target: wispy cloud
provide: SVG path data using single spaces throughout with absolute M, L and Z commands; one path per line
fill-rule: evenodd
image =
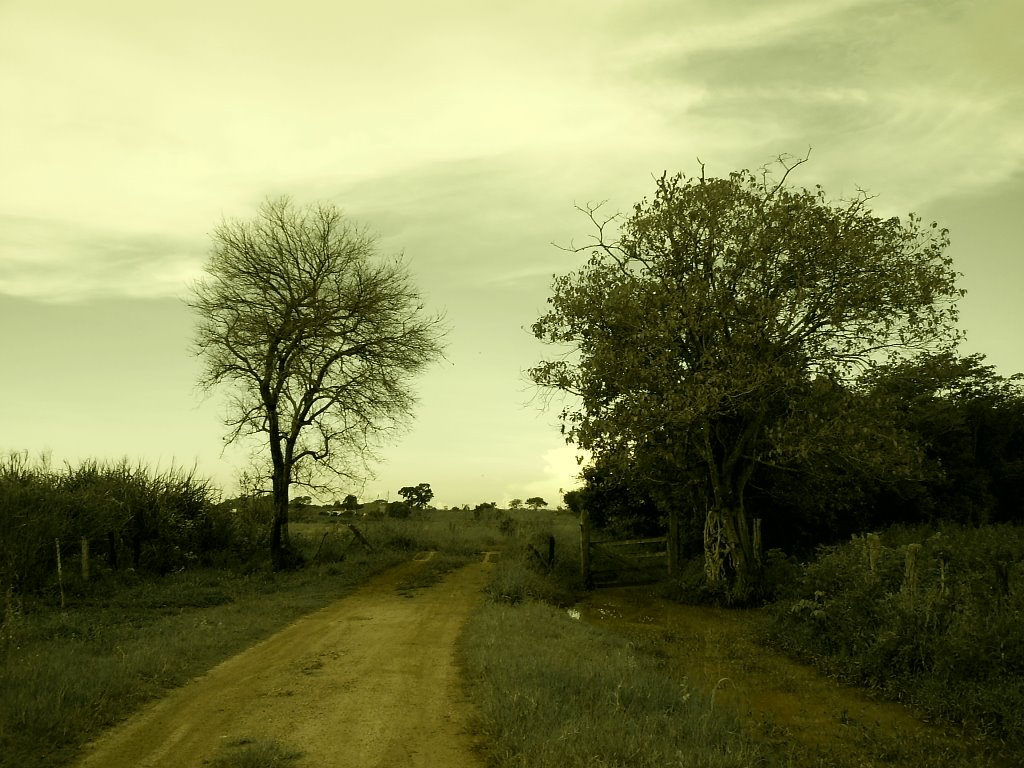
M 661 110 L 666 124 L 685 124 L 690 132 L 707 139 L 704 154 L 731 169 L 743 155 L 797 152 L 814 145 L 814 173 L 819 181 L 869 187 L 885 181 L 884 194 L 899 205 L 919 206 L 954 188 L 976 189 L 998 183 L 1024 166 L 1024 89 L 1016 73 L 1024 71 L 1024 52 L 1012 31 L 1024 20 L 1024 10 L 1011 0 L 981 4 L 957 0 L 912 0 L 895 4 L 864 0 L 841 2 L 807 2 L 761 5 L 738 13 L 732 4 L 694 12 L 690 5 L 663 6 L 659 17 L 636 11 L 637 36 L 623 61 L 623 74 L 663 95 Z M 699 102 L 676 103 L 670 96 L 679 87 L 691 93 L 696 86 L 703 95 Z
M 79 301 L 96 297 L 158 298 L 180 296 L 193 278 L 197 276 L 206 252 L 204 243 L 157 233 L 135 235 L 89 228 L 62 221 L 0 216 L 0 294 L 56 302 Z

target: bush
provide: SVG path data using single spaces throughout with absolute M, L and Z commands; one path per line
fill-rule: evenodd
M 124 462 L 106 465 L 91 461 L 57 471 L 45 459 L 32 463 L 26 453 L 12 453 L 0 460 L 0 519 L 5 520 L 0 535 L 0 587 L 11 586 L 21 592 L 41 592 L 55 589 L 58 546 L 65 577 L 70 580 L 79 572 L 83 539 L 89 545 L 91 574 L 103 568 L 115 570 L 129 564 L 137 570 L 163 574 L 200 562 L 206 555 L 229 545 L 229 529 L 211 516 L 215 494 L 207 482 L 188 470 L 172 469 L 158 473 Z
M 817 560 L 802 569 L 794 598 L 777 603 L 767 638 L 772 645 L 813 663 L 841 680 L 881 691 L 889 697 L 909 703 L 937 717 L 1024 746 L 1024 689 L 1019 683 L 1024 669 L 1024 529 L 1007 525 L 977 529 L 946 527 L 936 533 L 922 529 L 893 529 L 877 539 L 860 538 L 851 543 L 822 549 Z M 917 565 L 908 568 L 908 553 Z
M 412 512 L 412 506 L 406 502 L 392 502 L 387 505 L 387 516 L 396 519 L 405 519 L 409 518 Z

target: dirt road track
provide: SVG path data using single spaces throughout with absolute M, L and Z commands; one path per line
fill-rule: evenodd
M 241 740 L 275 740 L 304 753 L 296 768 L 438 766 L 465 768 L 479 765 L 465 727 L 469 706 L 461 691 L 453 649 L 462 625 L 479 599 L 491 566 L 484 558 L 446 577 L 442 582 L 404 597 L 396 592 L 396 586 L 421 564 L 412 562 L 377 576 L 350 596 L 302 619 L 177 690 L 86 747 L 78 768 L 187 768 L 199 766 Z

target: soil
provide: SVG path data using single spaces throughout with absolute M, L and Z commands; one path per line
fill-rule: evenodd
M 621 587 L 596 590 L 579 606 L 583 620 L 633 636 L 639 647 L 663 659 L 667 669 L 711 696 L 711 708 L 734 707 L 744 728 L 771 751 L 782 765 L 849 768 L 864 766 L 1010 766 L 1006 759 L 984 754 L 983 748 L 960 735 L 925 722 L 909 709 L 898 704 L 873 699 L 864 691 L 842 686 L 807 667 L 767 649 L 757 642 L 758 630 L 767 617 L 758 612 L 679 605 L 653 596 L 649 587 Z
M 489 555 L 481 561 L 462 568 L 432 586 L 399 595 L 398 589 L 421 565 L 415 560 L 373 578 L 353 594 L 307 616 L 168 695 L 86 747 L 79 768 L 145 768 L 201 766 L 244 745 L 271 741 L 303 755 L 291 765 L 302 767 L 442 766 L 468 768 L 480 765 L 467 726 L 470 705 L 462 692 L 454 656 L 456 638 L 490 576 Z

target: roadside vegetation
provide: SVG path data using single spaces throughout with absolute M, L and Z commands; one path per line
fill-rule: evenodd
M 217 756 L 210 761 L 211 768 L 286 768 L 302 757 L 302 752 L 275 741 L 268 741 L 260 739 L 240 739 L 228 743 Z
M 547 563 L 536 557 L 536 543 L 522 544 L 497 563 L 485 601 L 471 618 L 460 640 L 460 656 L 475 707 L 474 728 L 490 765 L 503 767 L 558 768 L 593 766 L 640 768 L 674 766 L 745 767 L 761 765 L 761 752 L 754 741 L 741 734 L 735 712 L 715 705 L 715 696 L 664 673 L 660 659 L 629 639 L 582 622 L 578 611 L 570 608 L 581 585 L 573 550 L 573 537 L 556 538 L 556 559 Z
M 966 738 L 988 745 L 990 750 L 1019 765 L 1024 759 L 1024 616 L 1024 529 L 1008 525 L 967 528 L 945 525 L 936 529 L 899 527 L 823 549 L 816 560 L 799 569 L 790 597 L 775 603 L 765 637 L 767 644 L 814 666 L 837 680 L 874 691 L 886 698 L 909 705 L 929 719 L 962 728 Z
M 0 767 L 40 768 L 67 764 L 81 745 L 141 706 L 304 615 L 346 594 L 375 573 L 410 559 L 427 559 L 402 588 L 411 594 L 484 551 L 500 549 L 530 534 L 554 513 L 520 512 L 515 520 L 502 511 L 417 511 L 407 518 L 327 516 L 317 507 L 294 508 L 291 541 L 305 567 L 288 571 L 274 571 L 268 545 L 273 511 L 256 499 L 218 503 L 213 489 L 189 473 L 157 473 L 125 463 L 56 468 L 15 453 L 0 462 L 0 616 Z M 261 754 L 276 765 L 291 759 L 289 751 L 255 742 L 225 751 L 224 765 L 250 765 Z M 82 559 L 89 552 L 87 574 Z
M 287 573 L 275 573 L 268 568 L 254 573 L 200 567 L 159 577 L 107 576 L 89 590 L 78 589 L 62 610 L 51 596 L 13 597 L 8 593 L 0 655 L 0 766 L 23 768 L 64 765 L 81 745 L 141 706 L 307 613 L 341 597 L 375 573 L 410 558 L 407 551 L 383 547 L 373 552 L 357 551 L 342 560 Z

